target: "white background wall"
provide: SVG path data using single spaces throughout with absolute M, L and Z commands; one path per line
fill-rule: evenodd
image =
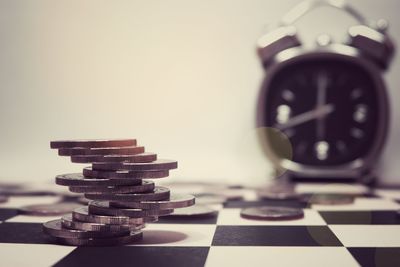
M 255 106 L 259 85 L 264 74 L 255 53 L 255 43 L 268 24 L 274 22 L 298 1 L 234 0 L 193 1 L 181 0 L 112 1 L 88 0 L 38 1 L 0 0 L 0 177 L 1 181 L 12 180 L 50 181 L 58 173 L 78 171 L 83 166 L 72 164 L 49 149 L 49 141 L 54 139 L 120 137 L 135 137 L 150 151 L 158 152 L 160 157 L 177 159 L 181 166 L 174 176 L 189 179 L 212 181 L 252 182 L 256 183 L 265 181 L 272 170 L 259 150 L 254 128 Z M 400 107 L 397 103 L 400 99 L 399 59 L 397 59 L 386 77 L 390 90 L 393 115 L 389 144 L 384 154 L 383 177 L 386 182 L 400 181 L 399 170 Z M 330 32 L 339 38 L 346 28 L 355 23 L 335 10 L 329 12 L 321 9 L 323 16 L 316 13 L 298 25 L 308 32 L 304 37 L 310 43 L 315 33 Z M 350 1 L 369 18 L 387 18 L 391 23 L 390 31 L 395 39 L 400 40 L 399 2 L 395 0 L 377 1 Z

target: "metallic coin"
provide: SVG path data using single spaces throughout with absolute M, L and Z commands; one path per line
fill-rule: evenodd
M 144 228 L 145 224 L 118 225 L 108 224 L 104 224 L 85 222 L 75 220 L 72 218 L 72 214 L 67 214 L 69 215 L 64 215 L 61 219 L 62 223 L 62 226 L 69 229 L 73 229 L 85 231 L 109 231 L 113 232 L 130 231 L 135 231 L 140 230 Z
M 117 154 L 122 155 L 132 155 L 137 154 L 144 153 L 144 147 L 140 146 L 131 146 L 127 147 L 117 147 L 95 148 L 83 148 L 79 147 L 71 148 L 60 148 L 58 151 L 58 155 L 61 156 L 66 156 L 87 155 L 113 155 Z
M 223 197 L 224 197 L 229 201 L 242 200 L 244 197 L 244 190 L 240 189 L 228 189 L 218 193 L 220 195 Z
M 317 194 L 310 196 L 310 197 L 308 201 L 312 204 L 325 205 L 337 205 L 352 204 L 354 201 L 354 196 L 350 195 L 336 194 Z
M 29 215 L 40 216 L 50 216 L 61 215 L 66 214 L 73 211 L 75 209 L 82 206 L 82 205 L 75 203 L 67 202 L 63 202 L 65 203 L 42 204 L 36 205 L 31 205 L 19 208 L 19 212 L 23 214 Z
M 85 197 L 92 200 L 108 200 L 113 201 L 130 202 L 135 201 L 158 200 L 164 200 L 169 199 L 170 195 L 170 191 L 167 187 L 156 186 L 154 190 L 151 192 L 141 193 L 137 193 L 115 194 L 89 194 L 91 193 L 84 194 Z
M 81 193 L 102 194 L 108 194 L 127 193 L 131 193 L 152 192 L 153 191 L 155 187 L 154 182 L 145 180 L 142 180 L 142 184 L 138 185 L 134 185 L 114 186 L 71 186 L 69 187 L 70 191 L 77 193 Z
M 72 214 L 74 220 L 80 220 L 78 221 L 97 223 L 103 224 L 124 225 L 134 225 L 143 224 L 147 222 L 155 222 L 159 219 L 158 218 L 157 216 L 149 216 L 138 218 L 133 218 L 125 216 L 111 216 L 94 214 L 90 214 L 88 210 L 88 207 L 84 207 L 76 209 L 75 209 Z
M 195 197 L 191 195 L 179 194 L 171 194 L 169 200 L 153 201 L 130 202 L 110 202 L 110 206 L 118 208 L 126 208 L 147 209 L 169 209 L 182 208 L 194 205 L 195 201 Z
M 128 235 L 123 236 L 119 237 L 103 238 L 56 238 L 56 241 L 61 244 L 75 246 L 109 246 L 129 244 L 142 239 L 143 236 L 141 231 L 133 231 Z
M 210 194 L 196 194 L 196 204 L 204 205 L 221 204 L 222 204 L 228 201 L 227 200 L 226 197 L 220 195 Z
M 98 171 L 94 170 L 90 167 L 87 167 L 83 169 L 83 175 L 86 177 L 100 178 L 115 179 L 145 179 L 150 178 L 154 179 L 168 177 L 169 173 L 170 172 L 166 170 L 160 171 L 129 171 L 125 170 L 117 171 Z
M 71 238 L 91 238 L 95 237 L 102 238 L 109 237 L 124 236 L 129 234 L 129 231 L 112 232 L 108 231 L 109 232 L 91 231 L 86 231 L 71 229 L 64 228 L 60 219 L 56 220 L 49 221 L 43 224 L 43 231 L 48 234 L 54 237 Z
M 141 179 L 117 179 L 97 178 L 91 177 L 89 178 L 84 176 L 80 173 L 72 173 L 70 174 L 65 174 L 56 176 L 56 184 L 60 185 L 69 186 L 110 186 L 133 185 L 138 185 L 142 183 Z
M 257 193 L 258 197 L 262 199 L 273 200 L 301 200 L 303 196 L 293 191 L 273 191 L 263 190 L 259 190 Z
M 169 215 L 168 218 L 173 217 L 203 217 L 216 216 L 218 212 L 216 210 L 206 206 L 196 204 L 196 205 L 184 208 L 176 209 L 173 214 Z
M 80 147 L 89 148 L 111 147 L 117 147 L 136 146 L 136 142 L 137 143 L 135 139 L 116 139 L 112 140 L 112 139 L 108 140 L 104 139 L 104 140 L 99 139 L 97 140 L 69 140 L 51 141 L 49 146 L 53 149 L 68 148 Z
M 263 207 L 258 207 L 246 208 L 241 211 L 241 217 L 249 219 L 264 220 L 289 220 L 300 219 L 304 217 L 303 209 L 292 208 L 280 207 L 275 207 L 265 206 Z
M 133 155 L 85 155 L 71 156 L 71 161 L 75 163 L 83 163 L 104 162 L 134 162 L 141 163 L 152 162 L 156 160 L 157 160 L 157 155 L 158 154 L 146 152 L 148 153 L 144 153 Z
M 17 197 L 24 196 L 54 196 L 58 194 L 53 191 L 44 189 L 37 188 L 35 187 L 31 187 L 27 186 L 29 187 L 24 187 L 9 189 L 4 189 L 0 190 L 1 195 L 6 196 L 13 196 Z
M 0 203 L 4 203 L 8 201 L 8 197 L 3 195 L 0 195 Z
M 76 201 L 81 204 L 86 205 L 88 205 L 91 200 L 88 199 L 84 197 L 79 197 Z
M 110 207 L 109 202 L 105 201 L 93 201 L 89 203 L 89 213 L 104 215 L 117 216 L 126 216 L 135 218 L 153 216 L 163 216 L 171 214 L 174 210 L 173 209 L 157 210 L 153 210 L 131 209 L 126 209 L 116 208 Z
M 160 159 L 149 163 L 120 162 L 96 162 L 92 164 L 93 171 L 94 170 L 112 170 L 114 171 L 119 170 L 142 171 L 148 171 L 165 170 L 176 169 L 177 167 L 177 161 Z

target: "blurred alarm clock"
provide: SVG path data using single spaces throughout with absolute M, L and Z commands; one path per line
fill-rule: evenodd
M 381 73 L 388 68 L 394 53 L 394 45 L 387 33 L 387 23 L 383 19 L 371 24 L 353 8 L 342 1 L 314 1 L 301 2 L 282 18 L 278 27 L 261 37 L 258 43 L 258 50 L 266 75 L 260 91 L 257 112 L 257 127 L 269 129 L 263 137 L 264 146 L 268 156 L 277 168 L 286 170 L 286 174 L 298 179 L 366 180 L 371 179 L 373 168 L 383 148 L 388 130 L 389 112 L 386 88 Z M 348 39 L 342 43 L 334 43 L 328 35 L 321 35 L 316 38 L 315 46 L 306 48 L 298 37 L 297 30 L 293 23 L 310 11 L 321 6 L 326 6 L 339 9 L 354 17 L 359 24 L 347 29 Z M 274 136 L 273 131 L 281 133 L 290 145 L 291 153 L 282 153 L 281 147 Z

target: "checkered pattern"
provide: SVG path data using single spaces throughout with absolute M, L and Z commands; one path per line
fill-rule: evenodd
M 120 247 L 75 247 L 55 245 L 42 233 L 41 223 L 54 218 L 18 215 L 18 207 L 30 204 L 43 203 L 53 203 L 61 200 L 56 197 L 21 197 L 11 198 L 9 202 L 0 205 L 0 266 L 97 266 L 218 266 L 308 266 L 400 266 L 400 219 L 396 212 L 400 207 L 400 190 L 375 190 L 371 193 L 367 188 L 357 185 L 313 185 L 301 184 L 295 188 L 300 193 L 329 192 L 363 193 L 364 197 L 358 197 L 353 204 L 332 206 L 310 205 L 293 201 L 260 201 L 252 190 L 244 190 L 245 200 L 228 202 L 223 206 L 216 206 L 219 212 L 217 217 L 180 219 L 174 218 L 161 218 L 159 222 L 147 225 L 142 242 L 132 245 Z M 303 219 L 290 221 L 259 221 L 240 218 L 241 207 L 275 205 L 304 208 L 305 215 Z

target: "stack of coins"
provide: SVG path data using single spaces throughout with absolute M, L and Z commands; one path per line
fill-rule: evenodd
M 155 179 L 168 177 L 170 169 L 177 169 L 177 162 L 172 160 L 165 160 L 157 159 L 157 155 L 153 153 L 145 153 L 145 148 L 137 145 L 136 139 L 123 139 L 119 140 L 89 140 L 51 141 L 51 148 L 58 149 L 59 156 L 70 156 L 73 163 L 91 163 L 92 166 L 83 168 L 83 173 L 62 174 L 55 177 L 57 185 L 69 186 L 70 192 L 83 193 L 85 198 L 90 200 L 88 206 L 77 208 L 71 214 L 65 215 L 61 219 L 47 222 L 43 224 L 44 232 L 55 238 L 60 243 L 70 245 L 83 246 L 118 245 L 127 244 L 142 239 L 142 230 L 147 222 L 157 221 L 158 217 L 172 214 L 174 209 L 188 207 L 194 205 L 195 200 L 193 196 L 180 194 L 171 194 L 168 188 L 155 185 L 153 181 L 147 179 Z

